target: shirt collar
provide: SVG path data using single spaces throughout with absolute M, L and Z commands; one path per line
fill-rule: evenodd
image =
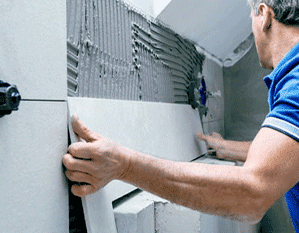
M 263 78 L 265 79 L 263 79 L 266 84 L 269 89 L 272 83 L 274 79 L 281 70 L 285 65 L 288 62 L 295 56 L 299 53 L 299 43 L 297 43 L 287 54 L 278 64 L 274 70 L 268 75 Z

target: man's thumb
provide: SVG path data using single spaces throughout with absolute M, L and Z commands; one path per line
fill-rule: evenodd
M 96 140 L 100 138 L 101 136 L 98 134 L 89 129 L 87 126 L 80 121 L 78 116 L 76 114 L 72 119 L 72 126 L 75 133 L 81 138 L 88 142 L 91 142 Z

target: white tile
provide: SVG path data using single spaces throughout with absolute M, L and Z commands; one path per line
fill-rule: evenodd
M 90 129 L 123 145 L 136 150 L 162 158 L 183 161 L 189 161 L 206 152 L 206 145 L 202 142 L 198 143 L 195 137 L 195 132 L 202 132 L 198 111 L 193 109 L 188 105 L 168 104 L 130 101 L 112 100 L 82 98 L 68 97 L 68 104 L 71 115 L 78 114 L 80 118 Z M 135 189 L 135 187 L 119 181 L 113 181 L 99 192 L 94 194 L 92 198 L 104 202 L 109 202 L 109 200 L 103 198 L 103 194 L 114 200 L 122 196 Z M 99 213 L 103 210 L 110 214 L 109 206 L 105 207 L 98 207 L 90 203 L 89 196 L 84 201 L 84 212 Z M 87 216 L 90 221 L 89 226 L 101 227 L 101 222 L 93 220 L 95 214 Z M 108 217 L 107 221 L 111 221 Z
M 189 105 L 128 101 L 117 100 L 95 99 L 69 97 L 68 101 L 71 114 L 79 114 L 81 120 L 89 127 L 103 136 L 107 137 L 123 145 L 135 150 L 161 158 L 169 159 L 179 161 L 190 161 L 207 151 L 204 143 L 198 143 L 195 136 L 195 132 L 202 132 L 202 128 L 197 109 L 193 110 Z
M 96 193 L 87 196 L 82 199 L 83 208 L 87 231 L 89 233 L 107 232 L 112 233 L 117 233 L 114 216 L 112 207 L 112 203 L 108 192 L 104 188 Z
M 66 52 L 66 2 L 58 0 L 45 1 L 19 0 L 9 1 L 11 0 L 1 0 L 0 7 L 0 29 L 1 33 L 0 42 L 0 80 L 1 80 L 17 85 L 23 99 L 36 99 L 65 100 L 67 95 Z
M 110 189 L 106 187 L 102 189 L 97 192 L 82 198 L 82 203 L 87 232 L 89 233 L 106 232 L 113 233 L 117 233 L 115 221 L 113 213 L 112 202 L 113 201 L 112 196 L 114 194 L 113 190 L 118 190 L 118 186 L 114 188 L 112 186 L 112 191 L 109 193 Z M 71 125 L 70 108 L 68 108 L 68 127 L 71 144 L 79 141 L 79 138 L 75 134 Z M 128 187 L 121 184 L 119 185 L 122 186 L 120 194 L 124 195 L 124 188 L 127 192 Z
M 110 190 L 109 193 L 110 200 L 114 201 L 114 200 L 118 199 L 127 194 L 137 189 L 138 188 L 128 183 L 117 180 L 114 181 L 109 183 L 106 187 L 107 190 Z
M 61 155 L 65 154 L 67 149 L 67 106 L 66 102 L 22 102 L 18 111 L 11 114 L 0 119 L 0 175 L 1 179 L 0 186 L 0 226 L 1 232 L 5 233 L 22 232 L 26 233 L 37 232 L 54 232 L 61 233 L 68 232 L 68 191 L 66 179 L 62 170 Z

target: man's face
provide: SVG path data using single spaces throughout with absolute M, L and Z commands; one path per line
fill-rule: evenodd
M 260 15 L 256 15 L 253 9 L 251 10 L 252 26 L 252 30 L 254 35 L 257 52 L 259 57 L 260 65 L 263 67 L 272 69 L 272 64 L 271 66 L 269 56 L 268 49 L 268 38 L 267 38 L 265 33 L 263 30 L 262 25 L 262 21 L 263 19 L 260 13 L 258 14 Z

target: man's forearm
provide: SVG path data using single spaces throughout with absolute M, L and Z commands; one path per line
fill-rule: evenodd
M 251 144 L 251 142 L 243 142 L 227 140 L 223 140 L 222 145 L 223 146 L 219 148 L 219 152 L 217 152 L 222 154 L 222 158 L 236 160 L 244 162 L 246 161 L 248 152 Z
M 112 180 L 118 179 L 128 182 L 173 202 L 207 213 L 230 217 L 235 219 L 256 222 L 260 220 L 269 207 L 288 190 L 298 182 L 298 143 L 289 137 L 272 129 L 262 128 L 250 147 L 247 159 L 243 167 L 213 165 L 194 163 L 178 162 L 160 159 L 128 149 L 90 130 L 77 119 L 73 119 L 73 127 L 78 136 L 86 141 L 72 144 L 69 148 L 69 153 L 63 156 L 63 163 L 66 169 L 65 173 L 69 180 L 74 181 L 71 190 L 75 195 L 82 197 L 95 192 L 103 187 Z
M 254 177 L 247 169 L 240 167 L 229 167 L 229 169 L 225 166 L 211 165 L 195 163 L 186 163 L 170 161 L 156 158 L 140 153 L 131 151 L 125 153 L 130 153 L 131 159 L 131 163 L 128 169 L 120 179 L 135 185 L 142 189 L 153 193 L 175 203 L 189 207 L 203 212 L 225 216 L 240 220 L 257 221 L 263 216 L 258 214 L 264 211 L 257 211 L 262 207 L 263 197 L 252 186 Z

